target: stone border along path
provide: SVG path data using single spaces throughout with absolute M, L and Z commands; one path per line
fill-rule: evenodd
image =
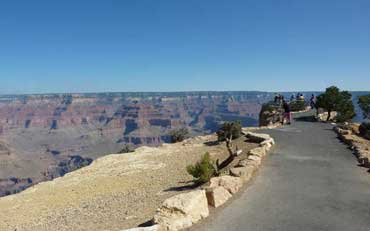
M 188 228 L 199 221 L 209 216 L 209 206 L 216 208 L 222 205 L 227 201 L 242 188 L 243 184 L 250 182 L 253 176 L 261 165 L 262 161 L 276 143 L 270 135 L 250 132 L 244 130 L 242 133 L 252 142 L 260 143 L 260 147 L 250 150 L 246 159 L 240 160 L 238 164 L 230 169 L 230 175 L 226 175 L 212 178 L 208 186 L 190 192 L 179 194 L 165 200 L 154 216 L 153 220 L 155 225 L 148 227 L 141 227 L 123 230 L 121 231 L 175 231 Z
M 337 133 L 340 140 L 341 140 L 346 144 L 353 150 L 355 155 L 357 158 L 360 165 L 364 167 L 369 168 L 369 173 L 370 171 L 370 148 L 362 143 L 361 142 L 362 138 L 363 140 L 365 138 L 360 137 L 355 134 L 353 134 L 352 130 L 348 129 L 342 128 L 340 126 L 336 126 L 332 129 Z

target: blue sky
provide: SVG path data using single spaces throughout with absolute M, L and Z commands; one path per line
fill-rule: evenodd
M 0 94 L 18 93 L 70 92 L 137 91 L 235 90 L 291 91 L 320 90 L 331 84 L 349 90 L 370 90 L 370 1 L 366 0 L 254 0 L 121 0 L 113 1 L 105 0 L 21 1 L 15 0 L 0 2 Z

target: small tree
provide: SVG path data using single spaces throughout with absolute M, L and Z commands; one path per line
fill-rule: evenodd
M 352 99 L 352 94 L 347 91 L 342 91 L 341 94 L 340 103 L 339 101 L 337 110 L 339 114 L 338 114 L 336 119 L 337 119 L 338 122 L 345 122 L 350 120 L 356 116 L 355 109 Z
M 236 121 L 232 122 L 225 122 L 217 132 L 218 140 L 219 141 L 224 141 L 228 139 L 236 139 L 240 137 L 241 135 L 242 126 L 240 121 Z
M 317 107 L 327 110 L 328 114 L 327 122 L 331 119 L 331 113 L 335 110 L 338 114 L 337 119 L 341 122 L 346 121 L 351 119 L 355 116 L 354 107 L 352 100 L 352 95 L 347 91 L 340 91 L 338 87 L 333 86 L 326 89 L 325 93 L 322 94 L 317 97 Z
M 181 129 L 177 129 L 170 131 L 169 136 L 170 134 L 171 143 L 175 143 L 180 142 L 186 139 L 189 135 L 189 130 L 186 128 L 179 128 Z
M 360 96 L 358 102 L 359 105 L 362 110 L 363 114 L 363 118 L 366 119 L 370 119 L 370 94 L 368 95 Z
M 201 160 L 194 165 L 191 165 L 187 166 L 187 172 L 195 178 L 195 182 L 200 184 L 208 182 L 216 173 L 216 168 L 215 170 L 214 164 L 211 159 L 209 153 L 205 153 L 202 157 Z
M 242 130 L 242 126 L 240 121 L 236 121 L 234 122 L 225 122 L 222 126 L 217 133 L 218 137 L 218 141 L 226 141 L 226 147 L 229 153 L 229 154 L 228 158 L 221 163 L 217 160 L 216 167 L 217 165 L 217 171 L 221 170 L 227 166 L 234 160 L 237 155 L 236 151 L 238 150 L 233 151 L 233 145 L 232 140 L 235 139 L 239 138 L 241 135 Z M 238 149 L 237 146 L 236 149 Z

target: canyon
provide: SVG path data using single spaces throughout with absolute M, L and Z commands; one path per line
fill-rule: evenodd
M 259 125 L 259 114 L 263 104 L 273 99 L 275 93 L 252 91 L 234 91 L 232 92 L 155 92 L 65 94 L 4 95 L 0 95 L 0 196 L 14 194 L 40 182 L 50 180 L 64 175 L 69 172 L 88 165 L 95 159 L 111 153 L 118 153 L 125 148 L 134 149 L 141 146 L 156 146 L 170 142 L 169 134 L 171 130 L 185 127 L 189 130 L 191 136 L 209 134 L 217 131 L 221 122 L 240 120 L 244 127 Z M 356 103 L 357 116 L 354 121 L 361 121 L 361 112 Z M 366 92 L 353 92 L 353 98 L 357 103 L 357 97 Z M 304 92 L 307 100 L 312 93 L 319 94 L 318 92 Z M 284 96 L 289 99 L 293 92 L 284 92 Z
M 6 95 L 0 96 L 0 196 L 13 194 L 39 182 L 56 178 L 81 167 L 88 165 L 96 158 L 112 153 L 117 153 L 127 145 L 132 149 L 142 146 L 156 146 L 170 141 L 169 132 L 174 129 L 184 127 L 188 128 L 192 136 L 212 133 L 218 129 L 219 124 L 225 121 L 240 120 L 244 126 L 254 126 L 258 124 L 258 117 L 261 105 L 273 97 L 272 93 L 257 92 L 169 92 L 167 93 L 110 93 L 19 95 Z

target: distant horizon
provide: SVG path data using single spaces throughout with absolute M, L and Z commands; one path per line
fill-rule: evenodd
M 195 91 L 190 90 L 188 91 L 113 91 L 91 92 L 60 92 L 30 93 L 24 93 L 4 94 L 0 93 L 0 96 L 10 96 L 31 95 L 52 95 L 81 94 L 108 94 L 133 93 L 131 94 L 140 93 L 156 94 L 161 93 L 206 93 L 211 92 L 218 93 L 231 92 L 235 93 L 240 92 L 270 93 L 274 94 L 283 93 L 322 93 L 326 90 L 316 91 L 317 90 L 294 91 L 271 91 L 249 90 L 205 90 L 199 91 L 195 90 Z M 363 92 L 366 93 L 370 92 L 370 90 L 347 90 L 347 91 L 355 93 L 359 93 Z

